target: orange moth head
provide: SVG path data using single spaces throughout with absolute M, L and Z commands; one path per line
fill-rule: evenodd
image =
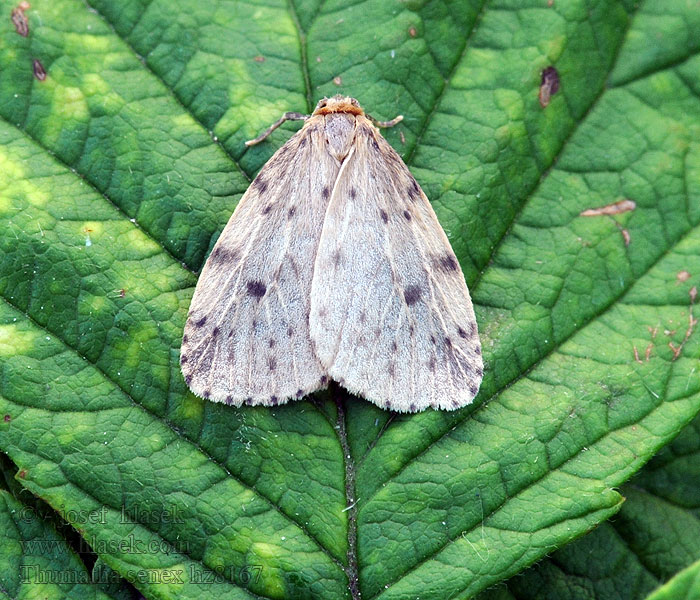
M 355 115 L 364 115 L 364 112 L 359 103 L 356 99 L 349 97 L 340 95 L 336 95 L 330 98 L 324 98 L 319 101 L 313 113 L 314 116 L 336 113 L 347 113 Z

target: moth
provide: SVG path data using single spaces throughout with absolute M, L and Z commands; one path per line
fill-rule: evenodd
M 234 405 L 277 405 L 327 387 L 331 379 L 353 393 L 387 409 L 412 413 L 429 407 L 452 410 L 470 403 L 478 392 L 483 373 L 481 348 L 472 304 L 460 265 L 425 194 L 397 153 L 380 134 L 377 126 L 391 126 L 401 119 L 381 124 L 366 115 L 355 98 L 337 96 L 320 100 L 311 116 L 289 113 L 248 145 L 260 142 L 286 119 L 305 120 L 304 125 L 270 158 L 244 194 L 208 258 L 197 283 L 186 322 L 180 356 L 181 369 L 188 387 L 199 397 Z

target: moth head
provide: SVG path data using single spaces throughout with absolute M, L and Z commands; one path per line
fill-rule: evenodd
M 364 112 L 359 103 L 356 99 L 349 97 L 340 95 L 336 95 L 330 98 L 324 98 L 319 101 L 314 111 L 313 115 L 320 115 L 336 113 L 347 113 L 355 115 L 364 115 Z

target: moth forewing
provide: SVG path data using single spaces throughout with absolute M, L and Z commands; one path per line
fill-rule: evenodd
M 244 195 L 213 249 L 198 280 L 185 329 L 181 353 L 182 372 L 190 389 L 201 397 L 237 405 L 244 403 L 273 405 L 303 396 L 327 385 L 327 373 L 314 354 L 308 330 L 308 318 L 313 259 L 315 255 L 328 199 L 322 193 L 314 194 L 313 189 L 329 189 L 337 175 L 338 165 L 324 152 L 319 154 L 318 148 L 325 144 L 322 131 L 317 127 L 305 127 L 289 140 L 265 165 Z
M 237 405 L 244 403 L 274 405 L 325 387 L 330 377 L 382 407 L 403 411 L 419 411 L 429 406 L 451 410 L 471 402 L 480 385 L 483 369 L 475 316 L 461 269 L 428 201 L 408 169 L 354 99 L 340 96 L 321 100 L 301 129 L 269 160 L 244 195 L 204 266 L 193 297 L 181 349 L 182 372 L 189 387 L 198 396 Z M 290 113 L 251 143 L 259 143 L 285 119 L 305 117 Z M 392 126 L 398 118 L 378 125 Z
M 382 407 L 400 411 L 417 411 L 429 407 L 454 409 L 471 402 L 478 390 L 483 374 L 481 351 L 472 304 L 459 264 L 428 200 L 400 158 L 368 120 L 358 117 L 354 153 L 340 171 L 327 211 L 315 263 L 311 294 L 310 330 L 318 356 L 333 378 L 351 391 L 368 399 Z

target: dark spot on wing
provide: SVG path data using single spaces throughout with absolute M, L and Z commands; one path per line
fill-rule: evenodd
M 192 380 L 192 376 L 193 375 L 189 374 L 185 376 L 185 382 L 189 385 L 190 385 Z
M 453 399 L 451 402 L 451 405 L 453 408 L 457 408 L 459 405 L 458 401 Z
M 232 329 L 228 331 L 230 332 L 228 333 L 227 338 L 231 338 L 233 335 L 233 331 Z
M 380 147 L 376 139 L 374 137 L 372 140 L 372 145 L 375 150 L 378 151 L 380 150 Z
M 389 401 L 386 401 L 385 404 L 385 408 L 390 408 L 391 404 Z
M 413 324 L 412 323 L 409 327 L 409 332 L 411 336 L 413 336 L 415 329 Z
M 293 333 L 293 329 L 290 325 L 290 327 L 288 327 L 287 332 L 288 337 L 292 338 L 294 331 Z
M 411 305 L 417 302 L 421 297 L 421 291 L 419 287 L 415 285 L 410 285 L 405 288 L 404 293 L 405 300 L 407 305 Z
M 272 209 L 272 205 L 270 204 L 269 204 L 265 206 L 262 211 L 262 214 L 269 214 Z
M 227 395 L 225 399 L 225 404 L 230 405 L 232 404 L 233 400 L 233 399 L 231 395 Z
M 470 383 L 468 387 L 472 396 L 476 396 L 478 389 L 473 383 Z
M 303 397 L 304 395 L 304 393 L 302 389 L 298 389 L 296 393 L 296 397 L 299 398 Z
M 437 265 L 442 271 L 447 272 L 453 272 L 457 270 L 458 264 L 455 257 L 451 253 L 447 253 L 437 259 Z
M 409 407 L 409 409 L 411 412 L 415 412 L 416 410 L 416 405 L 413 403 L 411 403 Z
M 212 337 L 214 337 L 214 338 L 218 336 L 220 332 L 220 328 L 217 326 L 216 325 L 212 331 Z
M 249 294 L 255 297 L 259 298 L 265 295 L 267 289 L 264 283 L 256 280 L 251 280 L 247 282 L 247 290 Z
M 428 364 L 429 370 L 432 372 L 434 372 L 436 367 L 436 362 L 435 357 L 431 357 Z
M 479 367 L 477 367 L 475 371 L 478 376 L 481 377 L 483 376 L 483 369 Z
M 268 357 L 268 361 L 267 362 L 269 369 L 271 372 L 276 370 L 276 360 L 272 357 Z
M 325 385 L 328 381 L 328 377 L 324 375 L 324 376 L 321 377 L 320 380 L 321 385 Z
M 380 214 L 382 219 L 384 223 L 387 223 L 388 221 L 388 214 L 382 209 L 380 209 Z
M 270 348 L 272 348 L 274 347 L 276 342 L 275 341 L 274 339 L 270 338 L 268 343 Z
M 395 341 L 391 344 L 392 352 L 396 352 L 397 350 L 397 345 Z
M 245 401 L 245 404 L 250 405 L 252 405 L 253 400 L 252 397 L 247 397 Z
M 237 260 L 239 255 L 239 251 L 235 249 L 229 249 L 222 245 L 217 245 L 212 252 L 209 259 L 216 263 L 228 263 L 233 262 Z
M 404 209 L 403 214 L 406 220 L 410 221 L 411 219 L 411 215 L 409 211 Z
M 480 346 L 477 345 L 474 349 L 475 354 L 479 355 L 481 354 L 481 350 Z
M 330 191 L 328 186 L 324 186 L 322 190 L 322 195 L 323 199 L 328 199 L 330 194 Z
M 341 260 L 341 251 L 336 249 L 333 253 L 332 256 L 333 264 L 337 267 L 339 264 Z
M 270 399 L 270 402 L 272 406 L 276 406 L 278 404 L 278 400 L 277 396 L 272 395 Z
M 445 337 L 444 341 L 447 348 L 451 348 L 452 346 L 452 342 L 450 338 L 449 337 Z
M 180 359 L 180 363 L 182 364 L 186 364 L 188 360 L 188 358 L 185 354 L 181 354 Z
M 299 148 L 303 148 L 306 144 L 307 140 L 306 137 L 302 137 L 299 142 Z
M 388 373 L 390 377 L 394 377 L 395 373 L 395 368 L 394 364 L 390 364 L 388 367 Z
M 194 323 L 196 327 L 201 327 L 205 324 L 207 320 L 207 316 L 203 316 L 202 318 L 198 320 Z
M 349 192 L 350 196 L 353 200 L 355 199 L 357 194 L 356 189 L 354 186 L 350 188 Z
M 188 341 L 188 337 L 186 333 L 183 337 L 183 343 L 187 343 Z
M 433 345 L 436 344 L 436 340 L 433 334 L 432 336 L 431 334 L 430 339 L 430 340 Z
M 417 200 L 420 196 L 420 189 L 415 179 L 411 176 L 411 184 L 408 186 L 407 191 L 410 198 L 413 201 Z
M 264 194 L 267 189 L 268 184 L 267 183 L 259 174 L 254 181 L 253 186 L 257 189 L 260 194 Z
M 463 338 L 467 338 L 468 336 L 465 330 L 460 327 L 458 327 L 458 335 Z
M 288 213 L 288 218 L 290 219 L 295 215 L 296 211 L 296 207 L 293 206 L 289 208 Z
M 211 394 L 210 389 L 209 391 L 208 389 L 203 392 L 203 396 L 205 399 L 209 399 Z

